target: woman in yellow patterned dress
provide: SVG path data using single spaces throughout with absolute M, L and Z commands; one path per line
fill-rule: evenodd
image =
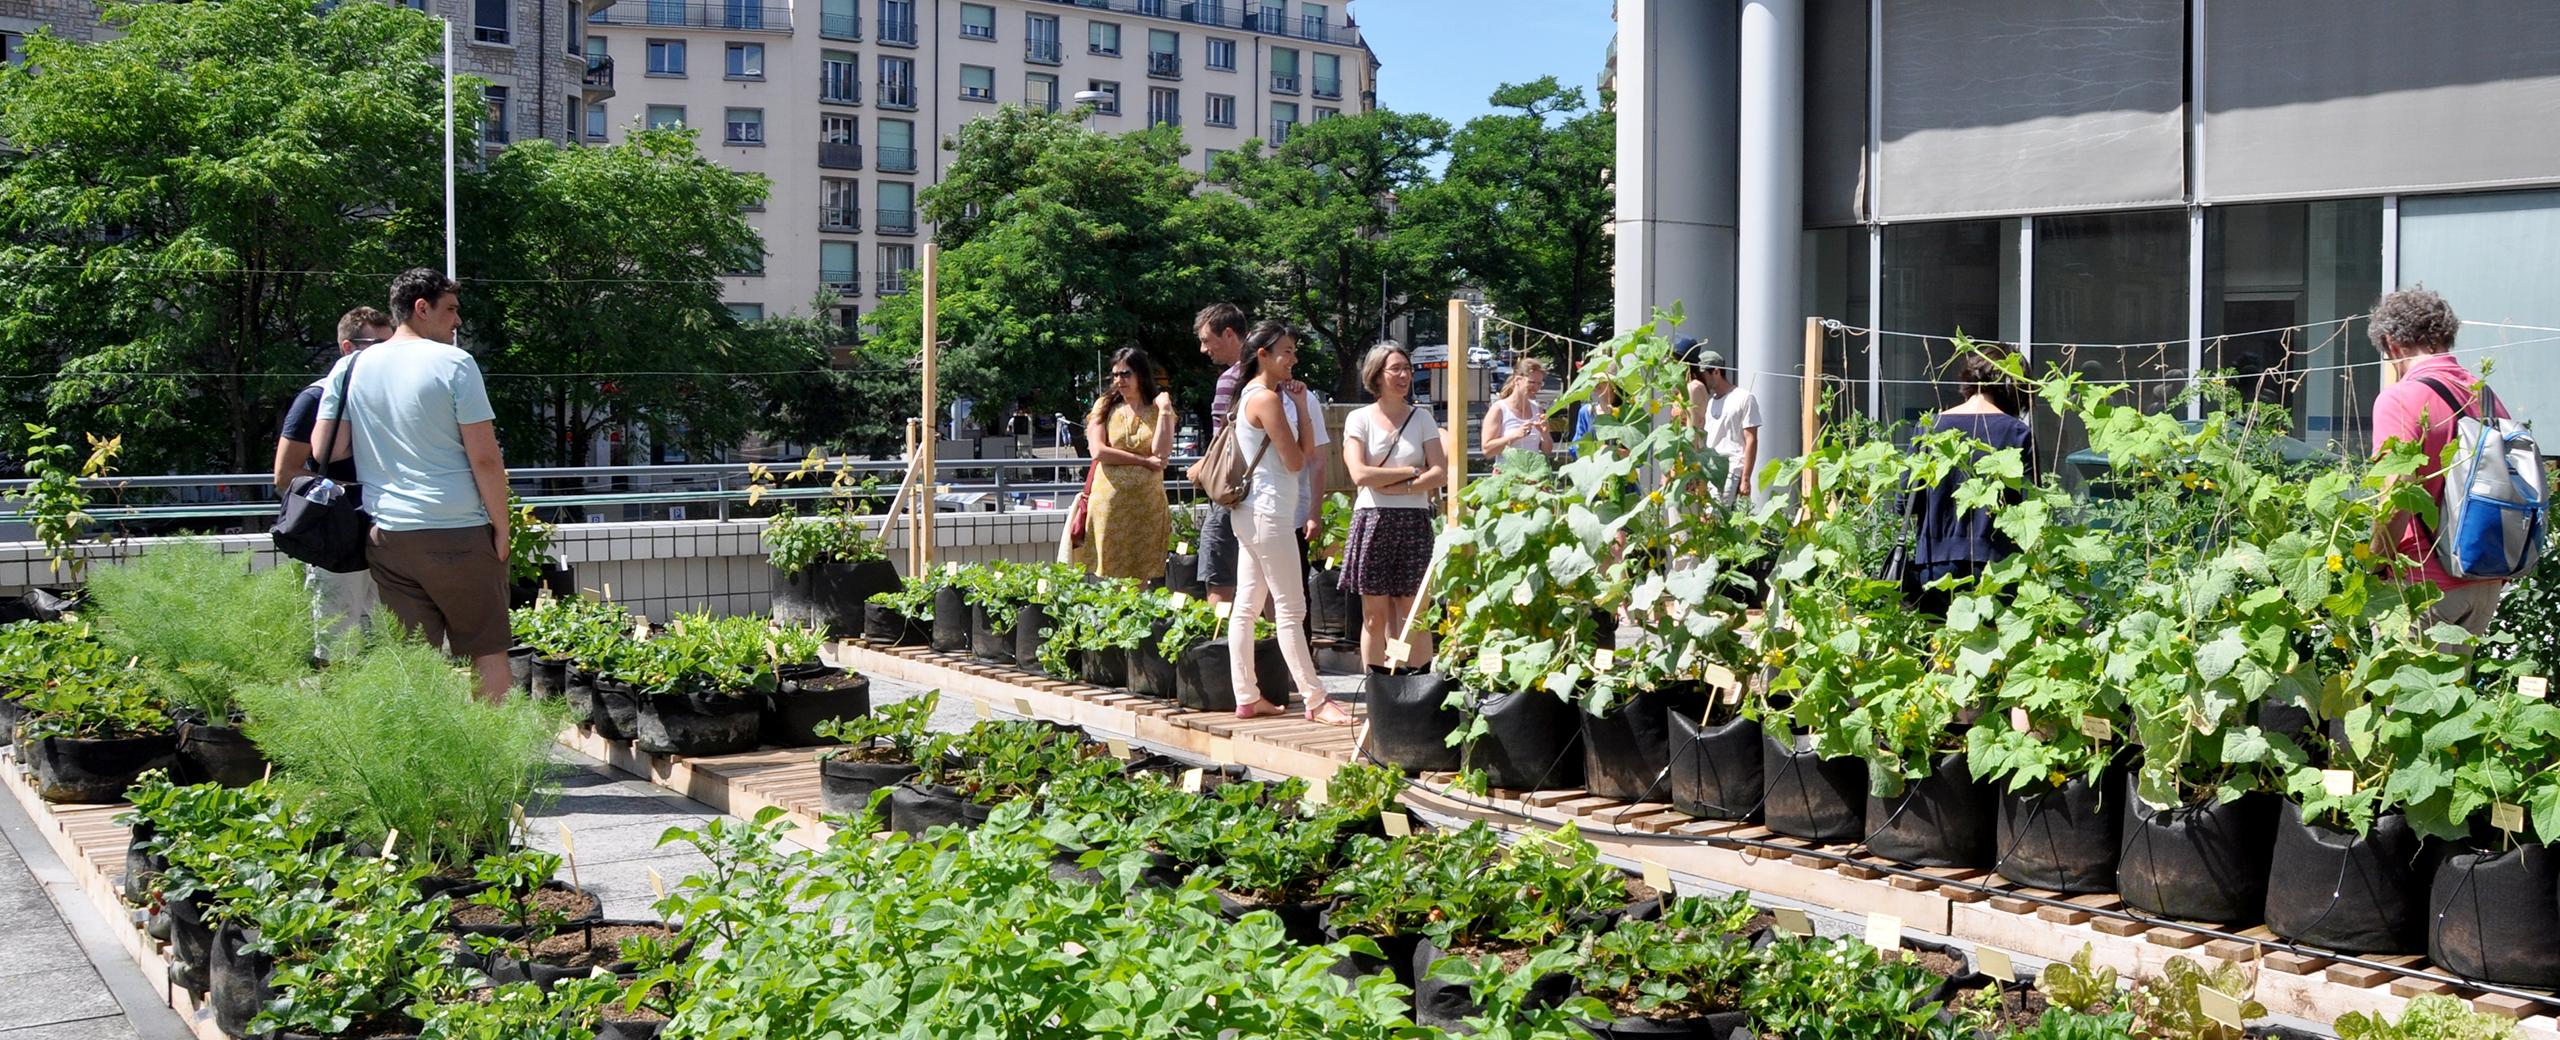
M 1100 576 L 1162 581 L 1172 528 L 1163 476 L 1174 438 L 1174 417 L 1169 396 L 1158 391 L 1153 367 L 1145 353 L 1130 347 L 1112 356 L 1109 388 L 1089 414 L 1086 433 L 1097 470 L 1088 502 L 1088 534 L 1079 560 Z

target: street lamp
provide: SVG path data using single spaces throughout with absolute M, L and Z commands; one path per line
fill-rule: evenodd
M 1110 92 L 1095 90 L 1084 90 L 1072 94 L 1072 100 L 1080 107 L 1079 122 L 1089 122 L 1090 117 L 1103 103 L 1116 101 L 1116 95 Z

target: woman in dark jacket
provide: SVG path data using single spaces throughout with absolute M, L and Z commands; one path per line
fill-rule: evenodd
M 1913 538 L 1905 580 L 1913 608 L 1942 614 L 1951 599 L 1948 591 L 1926 587 L 1946 577 L 1966 582 L 2016 550 L 2014 545 L 1994 528 L 1991 510 L 1964 508 L 1956 503 L 1957 492 L 1971 475 L 1960 469 L 1950 473 L 1935 486 L 1912 493 L 1904 504 L 1913 521 Z M 1956 430 L 1980 444 L 1979 454 L 2013 448 L 2021 450 L 2030 483 L 2035 480 L 2034 429 L 2026 416 L 2028 396 L 1999 364 L 2007 355 L 2005 348 L 1988 343 L 1960 360 L 1956 371 L 1967 396 L 1960 404 L 1937 413 L 1927 433 Z

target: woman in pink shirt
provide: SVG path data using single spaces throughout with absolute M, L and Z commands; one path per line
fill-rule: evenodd
M 2481 381 L 2451 354 L 2461 323 L 2443 297 L 2421 287 L 2387 293 L 2375 307 L 2368 334 L 2398 377 L 2379 393 L 2374 406 L 2374 447 L 2377 452 L 2394 440 L 2416 444 L 2436 463 L 2424 471 L 2424 488 L 2431 499 L 2441 496 L 2445 480 L 2441 460 L 2463 414 L 2478 414 Z M 2444 594 L 2425 617 L 2425 625 L 2455 624 L 2477 636 L 2487 632 L 2506 582 L 2499 580 L 2464 580 L 2453 577 L 2435 556 L 2433 536 L 2415 516 L 2404 513 L 2392 517 L 2375 535 L 2375 552 L 2395 548 L 2401 555 L 2422 561 L 2413 576 L 2435 584 Z M 2492 399 L 2492 409 L 2501 417 L 2507 412 Z

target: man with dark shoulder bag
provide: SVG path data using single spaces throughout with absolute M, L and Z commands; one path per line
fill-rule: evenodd
M 325 663 L 333 644 L 351 632 L 360 630 L 369 620 L 376 597 L 375 585 L 362 563 L 361 547 L 351 559 L 359 566 L 341 573 L 317 565 L 306 567 L 306 587 L 310 593 L 316 633 L 315 656 Z M 329 379 L 325 377 L 306 385 L 290 404 L 283 420 L 274 455 L 273 478 L 279 492 L 291 491 L 296 477 L 317 474 L 345 489 L 361 503 L 359 480 L 352 457 L 341 457 L 324 468 L 315 463 L 311 438 Z M 347 312 L 337 323 L 337 357 L 345 358 L 391 336 L 392 321 L 378 309 L 361 305 Z

